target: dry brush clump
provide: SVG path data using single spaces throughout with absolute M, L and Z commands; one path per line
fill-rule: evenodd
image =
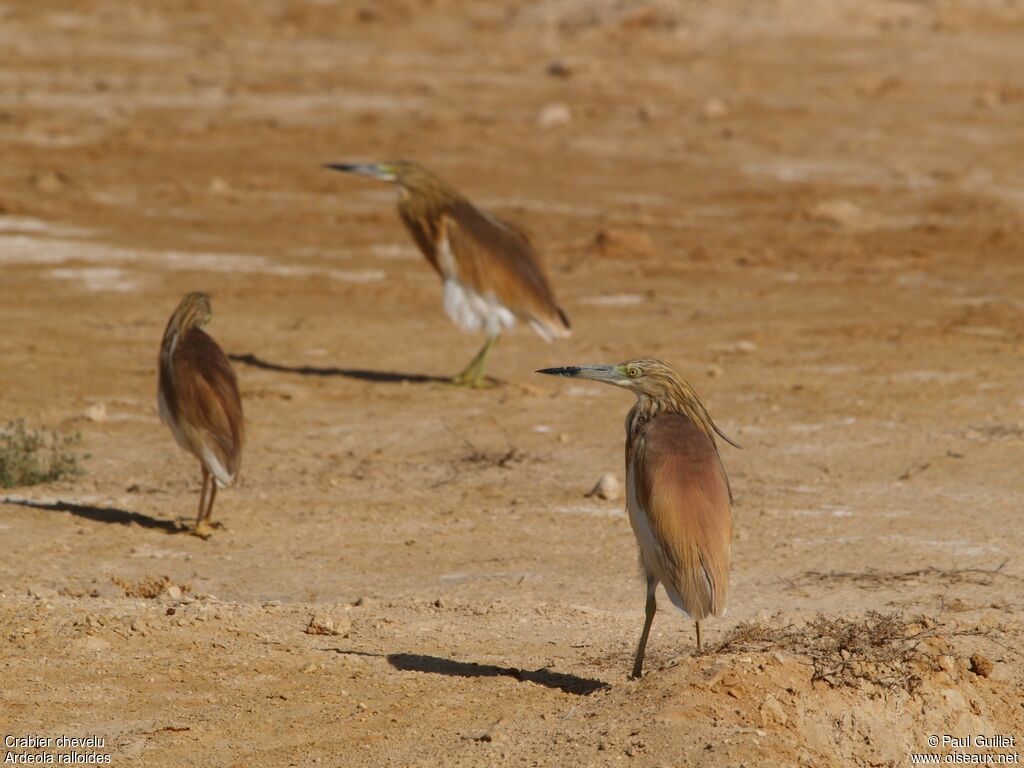
M 22 419 L 7 424 L 0 432 L 0 487 L 9 488 L 53 482 L 65 477 L 81 474 L 77 456 L 71 449 L 81 439 L 78 434 L 62 436 L 55 432 L 50 432 L 48 436 L 38 431 L 27 429 Z
M 718 653 L 782 651 L 806 658 L 812 667 L 812 681 L 822 681 L 833 687 L 860 687 L 866 683 L 891 690 L 917 691 L 927 675 L 940 669 L 940 657 L 946 653 L 946 638 L 952 635 L 984 635 L 986 630 L 947 630 L 943 625 L 928 617 L 905 618 L 898 612 L 886 614 L 870 611 L 862 618 L 852 619 L 820 615 L 800 626 L 790 624 L 778 626 L 760 622 L 740 622 L 714 650 Z

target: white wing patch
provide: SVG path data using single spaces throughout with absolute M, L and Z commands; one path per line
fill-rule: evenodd
M 217 458 L 218 457 L 203 444 L 201 453 L 202 461 L 205 466 L 213 475 L 219 487 L 223 488 L 232 485 L 234 481 L 234 477 L 230 475 Z

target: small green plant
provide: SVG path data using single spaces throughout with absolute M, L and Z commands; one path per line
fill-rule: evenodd
M 62 436 L 55 432 L 50 432 L 48 441 L 46 434 L 26 428 L 23 420 L 19 419 L 9 423 L 0 432 L 0 487 L 7 488 L 53 482 L 63 477 L 81 474 L 77 457 L 71 448 L 80 441 L 80 434 Z

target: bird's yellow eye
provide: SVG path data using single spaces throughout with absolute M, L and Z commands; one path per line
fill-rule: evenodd
M 641 372 L 639 368 L 635 366 L 630 366 L 627 370 L 628 377 L 632 378 L 636 378 L 640 376 Z

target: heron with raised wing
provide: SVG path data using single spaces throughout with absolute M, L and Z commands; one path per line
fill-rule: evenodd
M 521 229 L 476 206 L 446 182 L 416 163 L 404 161 L 378 163 L 338 163 L 325 166 L 330 169 L 367 176 L 397 185 L 400 195 L 398 209 L 402 221 L 421 252 L 442 280 L 444 310 L 456 324 L 469 331 L 482 331 L 487 335 L 484 344 L 464 370 L 453 378 L 453 383 L 473 387 L 482 386 L 488 355 L 502 331 L 513 328 L 518 319 L 526 322 L 547 341 L 570 336 L 570 321 L 556 301 L 535 249 L 527 236 Z
M 158 405 L 161 418 L 170 428 L 177 444 L 199 460 L 202 472 L 202 485 L 195 534 L 207 539 L 212 531 L 211 515 L 218 487 L 231 486 L 239 475 L 244 429 L 243 413 L 236 377 L 229 360 L 221 348 L 203 329 L 212 317 L 210 298 L 206 293 L 190 293 L 183 298 L 166 326 L 159 357 Z
M 717 427 L 688 382 L 668 364 L 654 359 L 637 359 L 614 365 L 579 366 L 545 369 L 539 373 L 600 381 L 631 390 L 638 398 L 627 416 L 625 454 L 629 519 L 638 543 L 647 589 L 645 622 L 635 657 L 632 677 L 640 678 L 649 634 L 656 611 L 655 591 L 661 582 L 673 604 L 696 622 L 696 650 L 701 651 L 700 621 L 725 614 L 728 592 L 732 531 L 730 486 L 717 448 L 716 435 L 735 446 Z

